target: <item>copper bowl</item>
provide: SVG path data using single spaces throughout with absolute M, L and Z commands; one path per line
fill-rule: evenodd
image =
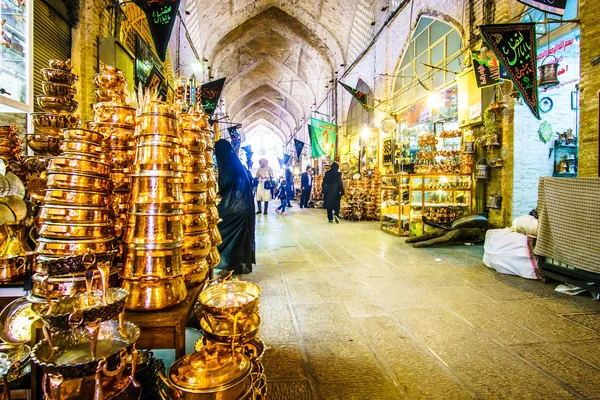
M 193 213 L 206 211 L 207 207 L 207 195 L 205 191 L 200 193 L 183 193 L 183 197 L 184 199 L 183 204 L 183 209 L 185 213 Z
M 93 160 L 80 156 L 62 156 L 52 158 L 49 163 L 48 168 L 48 173 L 75 173 L 82 172 L 86 175 L 97 176 L 97 177 L 108 178 L 111 173 L 112 166 L 109 164 Z
M 207 257 L 211 249 L 211 240 L 210 235 L 207 231 L 203 231 L 192 235 L 185 236 L 184 243 L 182 249 L 182 259 L 187 262 L 188 261 L 203 259 Z
M 207 168 L 211 168 L 215 165 L 214 164 L 211 151 L 205 151 L 204 154 L 204 156 Z
M 47 189 L 44 201 L 47 204 L 71 206 L 80 206 L 103 207 L 107 206 L 110 201 L 110 197 L 105 193 L 59 189 Z
M 29 148 L 39 155 L 56 155 L 60 153 L 60 145 L 62 142 L 62 135 L 58 136 L 50 135 L 42 133 L 26 133 L 26 142 Z
M 200 326 L 207 340 L 214 343 L 220 343 L 231 344 L 232 342 L 242 344 L 250 342 L 257 336 L 261 321 L 260 315 L 256 312 L 247 317 L 236 322 L 225 319 L 213 318 L 209 315 L 205 315 L 200 322 Z
M 221 257 L 217 247 L 213 245 L 211 248 L 209 253 L 207 257 L 207 261 L 209 265 L 210 268 L 214 268 L 218 265 L 219 265 L 221 261 Z
M 98 88 L 94 91 L 99 102 L 112 102 L 125 103 L 127 95 L 122 90 L 118 90 L 106 88 Z
M 173 114 L 155 113 L 145 113 L 140 115 L 136 119 L 136 136 L 147 135 L 153 135 L 157 134 L 168 136 L 180 137 L 176 118 Z
M 135 150 L 134 164 L 133 169 L 139 171 L 147 170 L 156 171 L 182 171 L 185 167 L 183 164 L 179 145 L 161 142 L 144 142 L 138 144 Z
M 48 297 L 52 299 L 58 299 L 63 297 L 85 292 L 87 291 L 86 286 L 86 280 L 84 275 L 73 275 L 50 277 L 46 280 L 45 276 L 37 273 L 32 276 L 31 301 L 39 303 L 44 303 L 46 298 L 46 289 L 47 287 Z M 96 271 L 94 274 L 92 282 L 92 290 L 98 290 L 102 289 L 102 282 L 101 275 Z M 109 286 L 117 285 L 118 275 L 118 269 L 111 270 L 111 276 L 109 280 Z
M 210 285 L 201 292 L 198 298 L 206 314 L 218 318 L 224 318 L 229 319 L 235 316 L 239 318 L 247 318 L 253 315 L 257 310 L 261 293 L 260 287 L 254 283 L 236 280 L 229 280 L 219 283 Z
M 201 154 L 199 157 L 188 157 L 185 163 L 186 167 L 184 171 L 189 173 L 196 174 L 204 172 L 207 170 L 207 167 L 205 159 Z
M 113 166 L 118 169 L 129 168 L 133 163 L 135 155 L 135 151 L 132 149 L 123 150 L 121 149 L 111 149 L 111 151 L 105 153 L 110 155 L 110 160 Z
M 94 112 L 94 118 L 96 122 L 108 123 L 123 124 L 132 126 L 135 125 L 135 117 L 136 109 L 132 107 L 122 105 L 122 104 L 114 102 L 103 102 L 92 104 L 92 108 Z
M 127 83 L 127 79 L 123 74 L 103 73 L 99 73 L 94 75 L 94 83 L 97 87 L 111 89 L 118 91 L 122 91 L 125 87 Z
M 112 189 L 112 184 L 108 178 L 103 178 L 92 175 L 82 174 L 70 172 L 60 173 L 49 171 L 47 175 L 47 188 L 52 189 L 81 190 L 91 192 L 97 192 L 105 194 Z
M 44 80 L 57 83 L 72 85 L 78 80 L 78 76 L 68 71 L 62 69 L 46 68 L 41 69 Z
M 87 122 L 88 129 L 101 133 L 105 138 L 110 138 L 114 137 L 123 138 L 133 138 L 133 135 L 135 128 L 134 126 L 125 124 L 116 124 L 109 122 L 92 122 Z
M 95 157 L 98 159 L 102 159 L 103 151 L 102 147 L 98 145 L 93 142 L 86 141 L 82 141 L 64 140 L 61 145 L 61 149 L 63 153 L 77 154 L 80 155 Z
M 105 137 L 102 133 L 92 130 L 80 128 L 73 128 L 71 129 L 65 129 L 63 132 L 63 136 L 66 141 L 81 141 L 90 142 L 98 146 L 101 145 Z
M 107 252 L 113 249 L 114 237 L 107 237 L 99 239 L 79 240 L 59 240 L 40 237 L 35 252 L 43 256 L 64 257 L 73 255 L 84 254 L 92 250 L 94 253 Z
M 211 205 L 207 207 L 207 212 L 206 210 L 207 215 L 208 223 L 212 225 L 217 224 L 220 220 L 219 212 L 217 206 L 215 205 Z
M 184 200 L 182 189 L 183 189 L 183 179 L 176 174 L 152 175 L 141 173 L 132 173 L 131 198 L 135 204 L 151 204 L 174 203 L 182 203 Z
M 197 213 L 189 213 L 184 215 L 183 222 L 184 227 L 186 236 L 197 232 L 206 231 L 209 226 L 206 212 L 201 212 Z
M 179 211 L 170 213 L 155 213 L 131 212 L 127 214 L 127 219 L 125 233 L 123 239 L 125 243 L 137 245 L 154 244 L 176 244 L 182 242 L 184 237 L 183 221 L 183 213 Z
M 222 238 L 219 230 L 217 226 L 218 225 L 209 225 L 209 229 L 208 229 L 211 240 L 212 245 L 214 246 L 218 246 L 223 243 L 222 242 Z
M 39 229 L 38 233 L 40 237 L 55 239 L 77 240 L 94 239 L 99 239 L 109 237 L 113 232 L 114 229 L 111 223 L 63 223 L 65 222 L 57 223 L 44 222 Z
M 36 99 L 39 106 L 46 111 L 59 112 L 63 112 L 72 113 L 76 111 L 78 107 L 78 103 L 72 99 L 67 97 L 62 97 L 42 95 L 37 95 Z
M 182 175 L 184 182 L 183 188 L 184 192 L 202 192 L 206 191 L 206 188 L 208 181 L 207 175 L 203 172 L 194 173 L 190 173 L 184 172 Z
M 126 309 L 136 311 L 164 309 L 176 305 L 185 300 L 187 293 L 185 282 L 182 275 L 161 279 L 155 276 L 148 276 L 136 278 L 123 277 L 122 287 L 130 293 L 126 302 Z
M 191 287 L 199 285 L 205 282 L 208 275 L 209 269 L 207 261 L 203 258 L 195 261 L 183 261 L 182 268 L 183 276 L 187 287 Z
M 42 89 L 45 95 L 51 96 L 62 97 L 73 98 L 76 93 L 76 88 L 69 85 L 50 82 L 48 81 L 42 81 Z
M 116 150 L 127 151 L 135 149 L 136 145 L 135 139 L 131 137 L 116 136 L 110 136 L 108 141 L 108 145 L 113 152 Z
M 123 277 L 130 278 L 137 278 L 149 276 L 154 276 L 161 279 L 181 275 L 182 249 L 180 245 L 157 245 L 128 245 L 125 249 L 125 259 L 122 273 Z
M 11 282 L 18 279 L 22 276 L 27 260 L 25 256 L 16 255 L 14 256 L 8 256 L 0 257 L 0 283 L 4 283 Z
M 60 134 L 61 139 L 63 136 L 59 130 L 67 128 L 74 128 L 80 125 L 80 118 L 77 116 L 68 115 L 64 114 L 58 114 L 43 112 L 30 113 L 30 115 L 35 129 L 41 129 L 48 128 L 57 129 L 57 134 Z

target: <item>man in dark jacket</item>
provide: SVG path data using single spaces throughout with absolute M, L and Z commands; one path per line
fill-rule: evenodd
M 307 166 L 305 172 L 301 176 L 301 187 L 302 191 L 300 204 L 300 208 L 306 208 L 310 199 L 310 196 L 312 188 L 312 184 L 311 167 Z

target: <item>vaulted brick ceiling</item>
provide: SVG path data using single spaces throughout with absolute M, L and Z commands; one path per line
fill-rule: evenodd
M 188 0 L 185 9 L 189 12 L 185 19 L 194 45 L 203 58 L 207 58 L 213 78 L 227 77 L 227 82 L 222 97 L 225 101 L 227 113 L 233 121 L 243 123 L 243 130 L 260 126 L 273 131 L 279 136 L 292 137 L 295 129 L 301 126 L 302 120 L 310 115 L 311 106 L 325 97 L 331 80 L 341 64 L 345 63 L 346 50 L 359 0 Z

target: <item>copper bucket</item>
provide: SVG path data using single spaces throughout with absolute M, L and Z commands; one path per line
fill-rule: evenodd
M 125 278 L 138 278 L 146 276 L 155 276 L 161 279 L 181 275 L 182 249 L 181 245 L 128 245 L 125 250 L 125 261 L 122 273 Z
M 134 204 L 153 204 L 176 203 L 182 203 L 185 201 L 182 190 L 184 181 L 180 174 L 176 174 L 170 173 L 153 175 L 144 173 L 135 173 L 131 175 L 132 180 L 131 187 L 131 199 Z
M 542 65 L 538 66 L 539 74 L 538 86 L 541 88 L 548 88 L 552 87 L 557 86 L 560 82 L 558 78 L 558 71 L 559 63 L 557 58 L 553 55 L 549 55 L 542 61 Z M 554 62 L 545 63 L 549 57 L 554 57 Z
M 135 310 L 139 311 L 164 309 L 178 304 L 185 299 L 187 295 L 187 291 L 184 279 L 182 275 L 172 277 L 162 278 L 155 276 L 145 276 L 138 278 L 123 277 L 122 288 L 126 289 L 129 293 L 125 306 L 126 310 Z
M 178 209 L 168 213 L 144 212 L 139 211 L 127 213 L 127 222 L 123 241 L 129 244 L 143 245 L 144 244 L 176 244 L 184 240 L 183 213 Z
M 193 235 L 186 236 L 184 240 L 182 251 L 182 259 L 186 262 L 190 262 L 188 261 L 203 259 L 208 256 L 212 246 L 211 241 L 211 237 L 208 231 L 204 231 Z

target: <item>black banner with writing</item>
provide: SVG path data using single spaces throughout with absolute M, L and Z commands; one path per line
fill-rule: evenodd
M 538 103 L 537 58 L 535 23 L 523 23 L 519 24 L 509 24 L 485 25 L 479 26 L 484 39 L 500 60 L 505 68 L 513 83 L 522 95 L 524 100 L 536 118 L 540 119 Z
M 159 59 L 164 62 L 166 57 L 166 53 L 172 30 L 174 26 L 180 2 L 180 0 L 135 0 L 135 2 L 144 12 L 146 16 Z
M 208 114 L 212 116 L 217 106 L 226 78 L 221 78 L 221 79 L 203 84 L 200 89 L 200 100 L 203 110 Z
M 483 88 L 495 85 L 501 83 L 500 72 L 500 63 L 493 51 L 487 51 L 483 49 L 479 51 L 471 51 L 471 56 L 473 68 L 475 75 L 478 88 Z
M 297 158 L 300 159 L 305 143 L 297 139 L 294 139 L 294 145 L 296 152 Z
M 368 96 L 364 93 L 345 84 L 340 81 L 338 81 L 340 85 L 350 93 L 362 106 L 366 111 L 369 111 L 371 107 L 369 106 L 368 101 Z
M 567 0 L 517 0 L 520 2 L 527 5 L 542 11 L 561 16 L 563 16 L 565 11 Z

